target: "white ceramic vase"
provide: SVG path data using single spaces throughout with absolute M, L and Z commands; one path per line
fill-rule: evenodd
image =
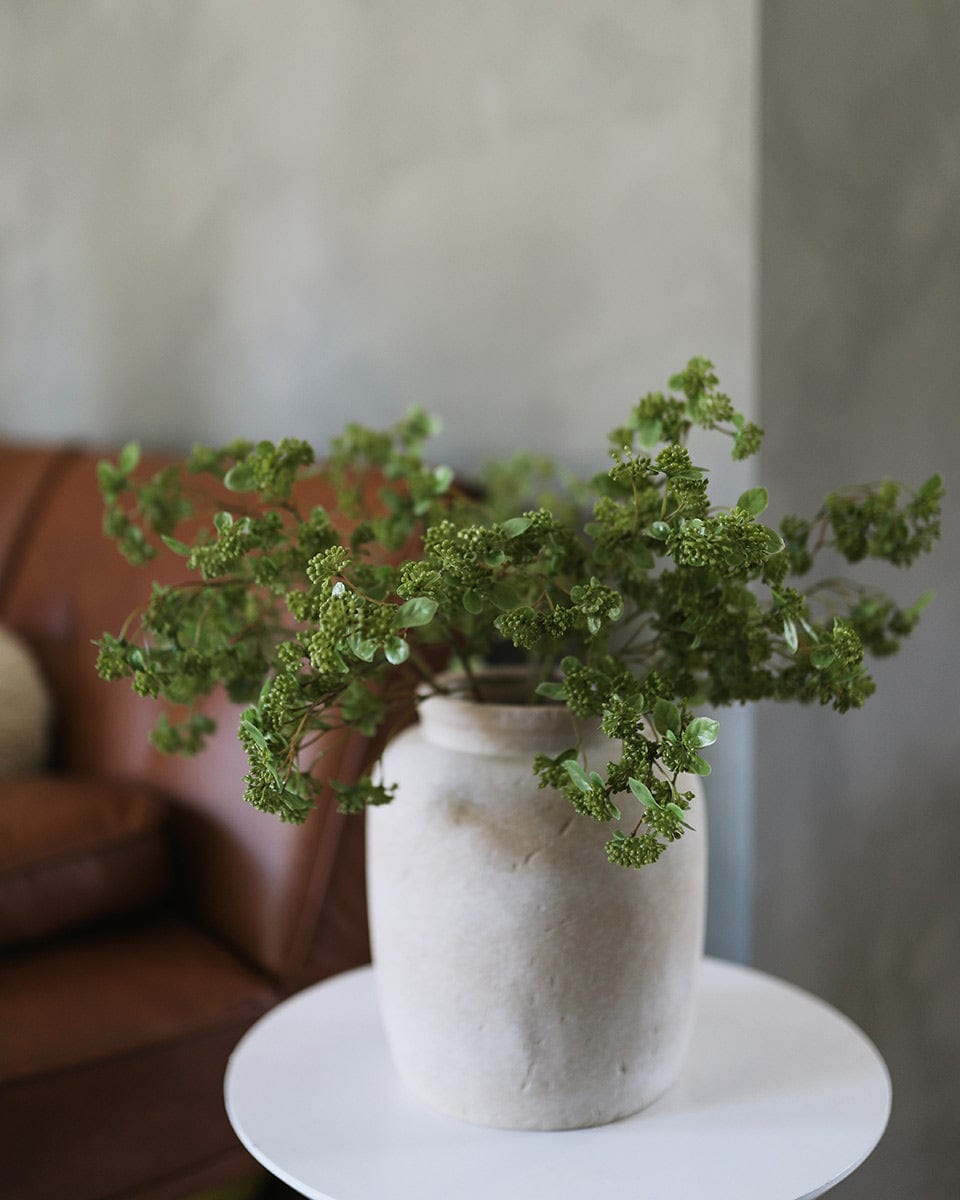
M 577 742 L 578 731 L 568 711 L 559 706 L 480 703 L 455 695 L 429 698 L 420 705 L 420 722 L 392 741 L 383 760 L 384 778 L 399 785 L 392 804 L 368 811 L 368 884 L 373 952 L 383 1021 L 398 1074 L 411 1092 L 438 1111 L 480 1124 L 515 1129 L 569 1129 L 603 1124 L 638 1111 L 661 1095 L 679 1073 L 692 1022 L 704 924 L 705 813 L 699 802 L 690 815 L 696 829 L 668 848 L 659 862 L 636 871 L 608 864 L 603 846 L 615 827 L 577 814 L 559 792 L 540 788 L 531 768 L 535 752 L 557 753 Z M 601 732 L 579 730 L 590 764 L 601 769 L 612 755 Z M 628 833 L 638 817 L 629 801 L 622 826 Z M 681 786 L 699 792 L 699 780 L 685 776 Z

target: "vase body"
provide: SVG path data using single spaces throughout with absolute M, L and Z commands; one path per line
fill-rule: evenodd
M 420 723 L 395 738 L 383 758 L 384 779 L 399 786 L 392 804 L 368 811 L 368 888 L 373 952 L 382 1017 L 395 1066 L 408 1089 L 436 1110 L 476 1123 L 514 1129 L 569 1129 L 603 1124 L 638 1111 L 664 1093 L 679 1072 L 692 1024 L 698 966 L 702 952 L 705 885 L 705 818 L 701 803 L 690 812 L 695 829 L 666 850 L 659 862 L 635 871 L 609 864 L 603 845 L 617 826 L 579 815 L 558 791 L 539 788 L 531 767 L 537 751 L 555 755 L 582 740 L 590 767 L 603 770 L 612 749 L 599 730 L 584 731 L 563 707 L 480 703 L 445 695 L 426 700 L 420 706 Z M 627 812 L 620 827 L 629 833 L 640 813 Z M 683 777 L 681 787 L 699 792 L 699 780 Z

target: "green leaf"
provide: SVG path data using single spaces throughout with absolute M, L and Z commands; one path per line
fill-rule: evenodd
M 397 637 L 389 637 L 384 644 L 384 652 L 387 659 L 392 665 L 399 666 L 409 658 L 410 648 L 408 644 L 404 639 Z
M 609 474 L 604 473 L 594 476 L 590 481 L 591 486 L 599 495 L 614 499 L 619 499 L 629 494 L 629 486 L 610 478 Z
M 665 522 L 661 520 L 657 520 L 652 523 L 647 531 L 648 535 L 659 541 L 665 541 L 669 534 L 670 530 L 669 525 Z
M 523 533 L 530 527 L 531 523 L 530 519 L 525 517 L 514 517 L 502 523 L 501 528 L 504 537 L 509 540 L 515 538 Z
M 659 807 L 651 792 L 647 786 L 639 780 L 631 777 L 628 781 L 628 785 L 634 797 L 647 808 L 657 809 Z
M 481 613 L 483 606 L 482 598 L 479 592 L 473 589 L 469 589 L 462 595 L 462 604 L 464 609 L 468 612 L 475 615 Z
M 819 669 L 824 669 L 830 666 L 835 660 L 835 651 L 829 646 L 819 646 L 813 650 L 810 656 L 810 660 L 812 665 Z
M 660 697 L 655 703 L 653 711 L 654 724 L 659 732 L 665 733 L 668 729 L 679 735 L 681 727 L 681 719 L 679 710 L 676 705 Z
M 256 477 L 253 467 L 247 461 L 233 464 L 224 477 L 224 485 L 230 490 L 236 492 L 248 492 L 256 489 L 257 485 Z
M 768 554 L 771 556 L 783 550 L 785 546 L 785 542 L 779 533 L 770 527 L 763 526 L 766 537 Z
M 927 501 L 939 498 L 943 488 L 943 480 L 941 474 L 935 474 L 924 482 L 918 490 L 917 495 L 919 499 Z
M 429 624 L 438 609 L 438 602 L 428 597 L 416 597 L 408 600 L 398 608 L 394 620 L 394 628 L 410 628 L 423 626 Z
M 647 450 L 657 444 L 662 439 L 662 423 L 660 419 L 655 418 L 638 422 L 636 432 L 641 445 Z
M 436 467 L 433 472 L 434 478 L 434 495 L 442 495 L 448 490 L 454 479 L 454 471 L 448 466 L 445 465 Z
M 122 481 L 122 476 L 113 465 L 107 460 L 100 460 L 96 466 L 97 477 L 101 488 L 116 488 Z
M 935 592 L 931 590 L 926 592 L 916 601 L 904 611 L 904 615 L 907 619 L 912 621 L 917 619 L 927 606 L 931 603 L 935 596 Z M 939 479 L 939 475 L 935 478 Z
M 690 772 L 700 776 L 708 776 L 711 772 L 711 765 L 699 755 L 695 754 L 691 756 Z
M 373 640 L 368 638 L 364 638 L 360 633 L 354 632 L 347 638 L 347 643 L 351 651 L 360 659 L 367 662 L 372 662 L 377 649 L 377 643 Z
M 767 508 L 769 500 L 767 490 L 762 487 L 754 487 L 742 493 L 736 503 L 736 507 L 755 517 L 761 514 Z
M 222 534 L 226 532 L 234 524 L 232 514 L 226 511 L 221 511 L 214 514 L 213 523 L 217 531 Z
M 191 552 L 190 548 L 180 540 L 165 534 L 161 534 L 161 539 L 168 549 L 181 556 L 187 557 Z
M 665 805 L 666 810 L 670 812 L 686 829 L 694 831 L 694 827 L 684 819 L 685 815 L 684 810 L 678 805 L 672 802 L 670 802 Z
M 792 618 L 785 618 L 783 622 L 783 635 L 786 642 L 792 653 L 796 653 L 798 646 L 798 634 L 795 622 Z
M 580 791 L 587 793 L 591 791 L 593 786 L 581 765 L 574 759 L 567 759 L 561 764 L 569 775 L 571 780 Z
M 259 715 L 255 709 L 248 709 L 244 713 L 241 719 L 242 724 L 250 737 L 261 751 L 266 754 L 269 753 L 267 742 L 262 732 L 256 723 L 256 721 Z
M 702 748 L 712 745 L 717 741 L 719 730 L 719 722 L 714 719 L 702 717 L 691 721 L 684 732 L 683 739 L 687 745 L 693 748 Z
M 503 612 L 511 611 L 523 605 L 521 598 L 514 588 L 503 582 L 497 581 L 492 584 L 489 593 L 492 603 Z
M 546 681 L 539 684 L 536 689 L 536 694 L 551 700 L 562 701 L 566 699 L 566 693 L 564 684 L 550 681 Z
M 124 475 L 128 475 L 135 470 L 140 460 L 141 451 L 138 443 L 134 442 L 129 442 L 121 450 L 119 455 L 118 464 L 120 472 Z

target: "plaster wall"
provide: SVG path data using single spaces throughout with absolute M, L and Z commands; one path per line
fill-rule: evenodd
M 528 447 L 589 471 L 605 468 L 606 430 L 621 422 L 632 403 L 698 352 L 713 356 L 731 393 L 752 412 L 755 337 L 753 303 L 756 9 L 753 0 L 599 0 L 588 5 L 562 0 L 366 4 L 343 0 L 202 0 L 183 5 L 151 0 L 21 0 L 0 7 L 0 433 L 175 447 L 233 437 L 303 436 L 320 446 L 348 420 L 387 424 L 415 402 L 444 418 L 438 455 L 468 473 L 488 457 Z M 749 952 L 750 717 L 732 712 L 714 760 L 717 816 L 713 823 L 711 946 L 736 958 Z M 753 480 L 718 461 L 716 491 L 730 503 Z
M 0 110 L 2 249 L 0 368 L 4 430 L 123 437 L 181 445 L 194 438 L 291 433 L 322 441 L 347 419 L 385 421 L 417 402 L 447 419 L 443 450 L 464 466 L 527 441 L 588 464 L 605 456 L 601 432 L 694 352 L 712 354 L 730 388 L 750 403 L 754 7 L 750 0 L 670 0 L 575 2 L 359 4 L 340 0 L 209 0 L 188 4 L 42 1 L 4 4 L 0 13 Z
M 886 477 L 917 484 L 938 470 L 948 483 L 943 542 L 911 576 L 862 564 L 857 573 L 909 603 L 930 587 L 937 597 L 899 656 L 876 663 L 877 692 L 858 713 L 763 708 L 757 719 L 756 962 L 817 992 L 861 1024 L 883 1052 L 893 1074 L 894 1100 L 892 1123 L 874 1156 L 833 1192 L 839 1200 L 954 1200 L 960 1187 L 957 1113 L 960 1109 L 960 889 L 957 878 L 960 819 L 957 663 L 960 556 L 960 430 L 955 392 L 960 366 L 960 20 L 955 4 L 885 0 L 791 2 L 768 0 L 763 9 L 762 58 L 760 420 L 769 430 L 759 466 L 763 480 L 776 479 L 785 510 L 811 514 L 832 486 Z

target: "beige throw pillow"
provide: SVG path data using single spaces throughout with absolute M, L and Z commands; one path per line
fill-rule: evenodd
M 0 627 L 0 776 L 14 775 L 37 769 L 45 761 L 51 708 L 45 684 L 31 652 L 24 641 L 7 629 Z

